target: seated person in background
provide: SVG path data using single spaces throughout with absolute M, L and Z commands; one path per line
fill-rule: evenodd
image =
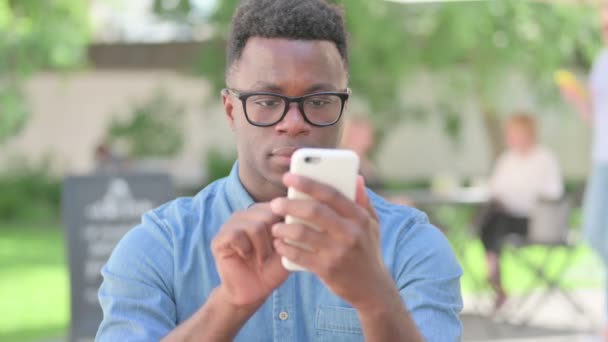
M 360 157 L 360 174 L 363 176 L 368 187 L 375 190 L 381 188 L 382 184 L 376 169 L 370 158 L 371 151 L 374 147 L 375 143 L 375 134 L 373 125 L 369 120 L 363 117 L 352 117 L 345 120 L 341 144 L 342 148 L 353 150 Z
M 504 238 L 510 234 L 518 234 L 525 237 L 528 229 L 528 219 L 538 199 L 559 199 L 563 194 L 564 188 L 560 168 L 554 156 L 545 148 L 537 143 L 536 122 L 531 116 L 523 113 L 517 113 L 508 120 L 505 127 L 504 136 L 507 147 L 498 159 L 489 181 L 490 203 L 479 222 L 481 237 L 486 253 L 489 281 L 496 294 L 495 309 L 500 308 L 506 299 L 506 295 L 502 285 L 500 271 L 500 252 Z
M 95 162 L 94 172 L 100 174 L 114 174 L 126 171 L 128 171 L 129 167 L 129 162 L 127 158 L 121 154 L 117 153 L 116 149 L 108 142 L 102 142 L 96 146 L 94 153 L 94 164 Z

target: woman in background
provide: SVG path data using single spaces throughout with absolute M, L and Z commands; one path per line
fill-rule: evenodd
M 560 169 L 555 158 L 548 150 L 537 143 L 536 123 L 532 116 L 522 113 L 518 113 L 509 118 L 504 129 L 504 137 L 507 148 L 500 156 L 494 168 L 489 182 L 490 204 L 481 217 L 479 222 L 481 237 L 486 253 L 488 280 L 496 294 L 495 303 L 495 310 L 499 309 L 506 300 L 506 293 L 502 284 L 500 268 L 500 254 L 505 237 L 511 234 L 517 234 L 525 237 L 528 230 L 528 219 L 538 200 L 543 199 L 559 199 L 563 194 L 563 182 Z

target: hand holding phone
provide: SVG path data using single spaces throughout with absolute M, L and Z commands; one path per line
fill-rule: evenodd
M 348 198 L 354 201 L 356 190 L 356 186 L 359 164 L 359 158 L 353 151 L 341 149 L 331 149 L 303 148 L 298 150 L 292 155 L 290 168 L 291 173 L 307 177 L 322 183 L 327 184 L 335 188 Z M 282 261 L 283 266 L 288 270 L 293 271 L 301 271 L 305 269 L 284 257 L 283 256 Z M 288 188 L 288 199 L 309 199 L 310 197 L 292 188 Z M 311 224 L 288 215 L 285 221 L 287 224 L 294 223 L 302 223 L 313 229 L 321 231 L 323 227 L 316 227 Z M 295 241 L 287 240 L 285 242 L 294 246 L 305 249 L 310 248 Z

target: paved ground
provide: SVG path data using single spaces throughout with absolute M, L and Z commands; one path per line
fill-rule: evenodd
M 581 310 L 577 310 L 561 293 L 554 293 L 545 298 L 539 293 L 534 293 L 528 300 L 522 302 L 522 298 L 512 298 L 505 305 L 504 309 L 497 314 L 491 316 L 490 311 L 491 297 L 465 297 L 465 308 L 463 312 L 464 341 L 539 341 L 556 342 L 599 341 L 596 337 L 603 321 L 603 309 L 605 301 L 603 291 L 599 289 L 587 289 L 569 293 L 569 295 Z

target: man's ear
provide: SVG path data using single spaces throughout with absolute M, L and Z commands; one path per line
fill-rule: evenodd
M 234 132 L 235 127 L 234 118 L 234 112 L 233 114 L 234 109 L 233 100 L 230 96 L 229 92 L 225 89 L 221 91 L 222 100 L 226 117 L 231 128 Z

